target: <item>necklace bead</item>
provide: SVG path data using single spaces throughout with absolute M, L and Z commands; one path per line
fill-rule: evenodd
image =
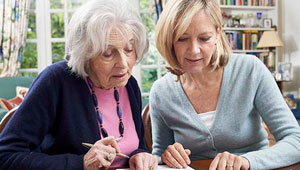
M 91 91 L 91 94 L 95 110 L 95 111 L 97 115 L 98 121 L 100 125 L 100 130 L 103 137 L 108 137 L 108 134 L 106 130 L 103 126 L 103 118 L 101 113 L 98 107 L 98 102 L 97 97 L 94 90 L 94 85 L 92 81 L 91 81 L 89 77 L 87 77 L 87 83 Z M 120 137 L 118 138 L 119 140 L 123 137 L 124 131 L 124 125 L 122 121 L 122 112 L 121 108 L 119 104 L 119 94 L 116 88 L 114 86 L 114 97 L 116 101 L 117 105 L 116 111 L 119 118 L 119 127 Z

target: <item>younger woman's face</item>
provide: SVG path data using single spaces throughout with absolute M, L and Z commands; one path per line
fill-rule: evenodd
M 216 47 L 217 40 L 219 39 L 219 32 L 215 25 L 211 21 L 207 13 L 203 9 L 201 11 L 195 14 L 192 19 L 191 23 L 183 35 L 180 36 L 178 40 L 173 43 L 174 48 L 176 57 L 184 72 L 189 73 L 193 73 L 200 72 L 204 69 L 211 66 L 209 64 Z

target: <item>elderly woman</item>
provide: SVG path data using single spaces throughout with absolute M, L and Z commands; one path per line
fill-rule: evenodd
M 63 170 L 70 169 L 105 169 L 109 167 L 116 167 L 125 166 L 129 163 L 131 169 L 155 169 L 157 165 L 157 158 L 146 152 L 145 144 L 143 140 L 144 132 L 141 116 L 141 96 L 137 82 L 131 75 L 133 65 L 142 58 L 148 48 L 146 31 L 137 14 L 128 6 L 128 2 L 124 0 L 91 0 L 76 11 L 70 21 L 67 41 L 68 53 L 67 61 L 61 61 L 46 68 L 34 81 L 25 99 L 0 136 L 0 169 L 44 169 L 59 169 Z M 130 156 L 129 160 L 118 156 L 119 152 Z M 88 143 L 93 144 L 89 150 L 81 144 Z
M 300 161 L 300 128 L 289 108 L 285 103 L 272 75 L 259 59 L 254 56 L 230 54 L 230 49 L 222 30 L 222 25 L 221 11 L 216 0 L 170 0 L 163 11 L 157 24 L 156 37 L 156 44 L 159 51 L 169 64 L 169 73 L 155 83 L 150 91 L 150 108 L 152 124 L 153 148 L 153 154 L 160 156 L 162 161 L 171 167 L 181 168 L 187 166 L 191 160 L 208 159 L 213 159 L 209 170 L 241 169 L 245 170 L 250 169 L 273 169 L 293 164 Z M 261 121 L 264 121 L 278 142 L 275 146 L 269 148 L 267 134 Z

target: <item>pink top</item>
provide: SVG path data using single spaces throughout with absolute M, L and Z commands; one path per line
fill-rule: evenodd
M 129 100 L 128 93 L 126 87 L 117 88 L 119 95 L 119 99 L 120 105 L 122 112 L 122 117 L 124 125 L 124 137 L 117 143 L 122 153 L 128 155 L 134 151 L 134 150 L 138 149 L 139 141 L 136 131 Z M 97 97 L 98 101 L 98 106 L 103 118 L 103 127 L 106 129 L 109 136 L 120 137 L 119 126 L 119 119 L 116 108 L 117 104 L 114 97 L 114 89 L 106 90 L 94 87 L 95 93 Z M 126 165 L 129 159 L 117 156 L 114 160 L 111 166 L 114 167 L 118 167 Z

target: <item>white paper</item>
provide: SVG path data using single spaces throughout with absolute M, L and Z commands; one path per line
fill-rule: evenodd
M 178 170 L 180 169 L 172 168 L 171 168 L 166 165 L 158 165 L 157 170 Z M 194 170 L 194 169 L 188 166 L 187 168 L 183 169 L 180 170 Z M 126 169 L 116 169 L 119 170 L 129 170 L 129 168 L 124 168 Z

